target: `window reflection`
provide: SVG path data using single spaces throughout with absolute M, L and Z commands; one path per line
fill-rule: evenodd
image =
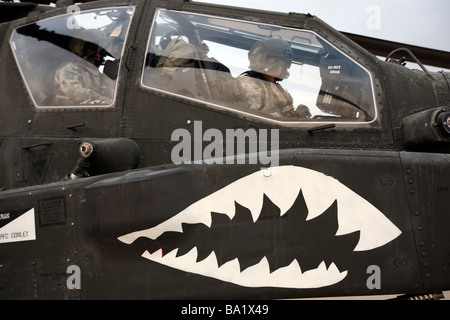
M 134 9 L 126 8 L 90 10 L 75 15 L 76 23 L 73 22 L 74 15 L 62 15 L 17 28 L 11 38 L 11 45 L 22 74 L 35 104 L 39 107 L 62 106 L 111 106 L 114 102 L 117 79 L 118 67 L 129 25 Z

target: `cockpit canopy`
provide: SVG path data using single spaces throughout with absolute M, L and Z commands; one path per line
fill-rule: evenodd
M 15 57 L 31 97 L 36 107 L 40 108 L 98 106 L 109 107 L 114 104 L 119 63 L 123 50 L 130 22 L 134 11 L 134 7 L 123 7 L 121 8 L 108 8 L 82 11 L 53 17 L 20 27 L 14 30 L 10 42 Z
M 377 118 L 372 77 L 368 70 L 315 32 L 221 17 L 160 9 L 156 14 L 151 31 L 142 82 L 142 86 L 190 98 L 209 102 L 228 109 L 232 109 L 258 117 L 280 121 L 325 121 L 372 122 Z M 306 106 L 309 111 L 308 115 L 289 117 L 268 113 L 250 108 L 244 100 L 242 89 L 234 84 L 240 77 L 251 69 L 251 49 L 258 42 L 269 39 L 283 39 L 289 46 L 292 54 L 288 77 L 278 82 L 292 97 L 293 111 Z M 265 72 L 258 69 L 259 74 Z

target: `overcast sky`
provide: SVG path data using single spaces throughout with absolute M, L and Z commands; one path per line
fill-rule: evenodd
M 203 2 L 283 12 L 309 13 L 318 17 L 339 31 L 343 31 L 372 37 L 441 50 L 450 51 L 450 0 L 444 0 L 201 0 Z

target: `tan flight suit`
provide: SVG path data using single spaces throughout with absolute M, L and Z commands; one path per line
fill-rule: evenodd
M 84 63 L 70 62 L 59 67 L 55 74 L 55 78 L 54 81 L 57 93 L 55 99 L 55 103 L 61 105 L 99 104 L 109 105 L 113 102 L 114 92 L 114 81 L 103 74 L 99 72 L 98 68 L 88 62 Z
M 308 117 L 309 111 L 307 107 L 300 105 L 295 111 L 293 107 L 293 100 L 291 96 L 280 84 L 253 77 L 244 75 L 237 79 L 240 86 L 247 99 L 249 107 L 254 110 L 258 110 L 267 113 L 276 117 L 286 117 L 291 118 Z

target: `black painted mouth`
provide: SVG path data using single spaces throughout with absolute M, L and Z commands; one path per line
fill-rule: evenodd
M 344 235 L 335 236 L 338 229 L 337 206 L 337 200 L 321 215 L 307 222 L 308 210 L 301 190 L 294 204 L 282 217 L 279 208 L 265 195 L 261 212 L 257 221 L 253 222 L 250 210 L 235 201 L 236 213 L 232 220 L 225 214 L 211 212 L 212 220 L 211 228 L 202 223 L 192 224 L 182 223 L 183 232 L 166 232 L 154 240 L 146 238 L 138 238 L 134 244 L 152 253 L 161 249 L 163 256 L 178 247 L 176 257 L 183 256 L 196 246 L 197 256 L 196 263 L 206 259 L 213 251 L 216 255 L 218 267 L 237 258 L 239 262 L 241 272 L 258 263 L 266 256 L 271 272 L 289 265 L 295 258 L 299 263 L 303 271 L 315 269 L 323 260 L 328 267 L 333 262 L 340 266 L 345 264 L 359 240 L 359 231 Z
M 382 246 L 399 236 L 402 232 L 374 206 L 334 178 L 310 169 L 292 166 L 282 166 L 268 172 L 256 172 L 238 180 L 194 203 L 182 211 L 156 226 L 124 235 L 118 238 L 122 243 L 133 244 L 142 250 L 142 257 L 173 268 L 206 276 L 248 287 L 273 287 L 310 288 L 326 286 L 337 283 L 346 277 L 348 270 L 340 271 L 359 251 L 371 250 Z

